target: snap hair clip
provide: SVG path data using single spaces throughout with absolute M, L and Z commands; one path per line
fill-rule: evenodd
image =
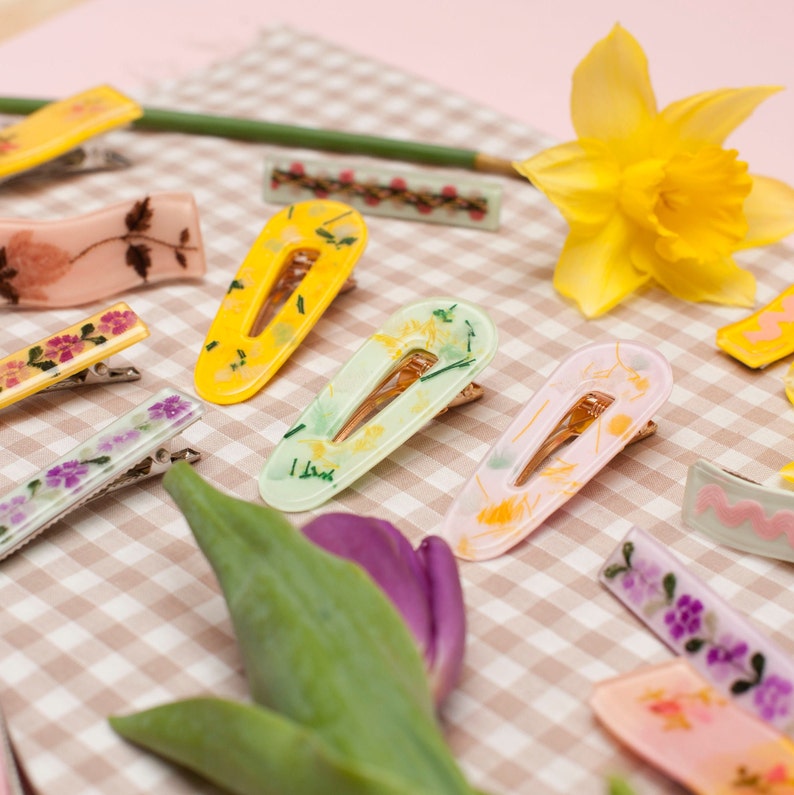
M 718 542 L 742 551 L 782 560 L 794 562 L 794 495 L 788 490 L 765 486 L 723 469 L 700 458 L 689 468 L 684 495 L 682 512 L 684 524 Z
M 597 684 L 590 699 L 590 704 L 601 723 L 624 745 L 657 769 L 696 795 L 716 795 L 720 793 L 789 793 L 794 785 L 794 744 L 789 738 L 727 699 L 684 660 L 678 659 L 647 667 Z
M 176 389 L 163 389 L 134 409 L 122 416 L 91 438 L 0 499 L 0 560 L 10 555 L 72 510 L 105 493 L 164 473 L 177 459 L 193 463 L 200 459 L 201 454 L 190 447 L 171 453 L 168 444 L 172 438 L 201 417 L 204 405 Z
M 400 308 L 357 351 L 310 404 L 274 448 L 259 476 L 260 494 L 269 505 L 284 511 L 302 511 L 317 507 L 357 480 L 447 407 L 478 399 L 483 389 L 471 382 L 495 356 L 498 334 L 489 316 L 477 306 L 447 297 L 423 299 Z
M 138 380 L 142 374 L 134 367 L 110 367 L 104 360 L 108 357 L 149 336 L 149 329 L 127 304 L 120 302 L 54 334 L 49 335 L 31 345 L 0 359 L 0 409 L 36 393 L 93 384 L 108 384 Z
M 282 204 L 293 201 L 320 198 L 330 198 L 349 204 L 364 214 L 392 217 L 406 220 L 467 227 L 492 231 L 499 229 L 502 189 L 500 185 L 467 176 L 459 178 L 437 172 L 401 169 L 389 166 L 353 165 L 330 160 L 313 160 L 280 158 L 265 161 L 264 201 Z
M 35 111 L 21 121 L 0 130 L 0 181 L 38 167 L 67 153 L 92 137 L 133 121 L 143 115 L 143 109 L 135 102 L 109 86 L 101 85 L 62 100 L 49 103 Z M 90 168 L 96 168 L 97 163 L 95 159 Z
M 663 642 L 676 653 L 685 658 L 714 688 L 741 707 L 784 732 L 794 727 L 794 665 L 788 655 L 708 586 L 693 574 L 665 547 L 638 527 L 633 527 L 606 562 L 599 575 L 601 582 Z
M 763 308 L 739 321 L 721 328 L 716 332 L 716 345 L 733 357 L 750 367 L 755 369 L 762 368 L 794 352 L 794 286 L 793 284 Z
M 209 329 L 196 363 L 194 378 L 197 392 L 203 399 L 219 404 L 237 403 L 252 397 L 268 382 L 311 330 L 338 293 L 355 285 L 350 276 L 367 243 L 367 228 L 361 215 L 351 207 L 337 202 L 316 200 L 292 205 L 272 216 L 260 233 L 229 286 L 218 312 Z
M 0 298 L 9 304 L 23 307 L 54 308 L 73 307 L 104 299 L 131 289 L 164 281 L 200 277 L 205 273 L 206 267 L 197 207 L 192 193 L 162 192 L 149 195 L 137 200 L 117 203 L 76 217 L 54 220 L 30 220 L 0 218 Z
M 612 341 L 587 345 L 563 361 L 508 426 L 454 500 L 443 519 L 441 532 L 459 558 L 478 561 L 498 556 L 522 541 L 572 496 L 628 444 L 651 435 L 657 428 L 651 417 L 666 400 L 672 388 L 671 366 L 661 354 L 646 345 L 629 341 Z

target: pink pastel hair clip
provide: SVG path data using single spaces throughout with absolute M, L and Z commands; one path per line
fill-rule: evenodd
M 646 438 L 657 430 L 652 417 L 668 398 L 673 385 L 670 365 L 661 353 L 641 343 L 623 339 L 585 345 L 564 360 L 509 424 L 451 504 L 443 520 L 441 533 L 460 559 L 483 560 L 501 555 L 526 538 L 631 442 Z
M 137 200 L 115 204 L 80 216 L 59 220 L 0 219 L 0 300 L 21 307 L 59 308 L 77 306 L 104 299 L 141 286 L 166 280 L 201 277 L 205 272 L 205 260 L 197 207 L 192 193 L 162 192 L 149 195 Z
M 683 518 L 686 525 L 723 544 L 739 550 L 777 559 L 794 562 L 794 494 L 787 490 L 764 486 L 725 470 L 702 459 L 695 462 L 688 471 L 683 503 Z
M 684 660 L 680 658 L 599 683 L 590 699 L 591 706 L 604 726 L 625 745 L 653 766 L 697 795 L 727 795 L 731 793 L 790 795 L 794 790 L 794 744 L 789 738 L 736 705 L 717 691 Z

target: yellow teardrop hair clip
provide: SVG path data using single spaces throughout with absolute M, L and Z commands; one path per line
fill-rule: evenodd
M 228 288 L 219 310 L 210 327 L 198 358 L 194 375 L 196 391 L 203 398 L 216 404 L 232 404 L 246 400 L 261 390 L 303 340 L 338 293 L 354 283 L 350 278 L 353 268 L 366 247 L 367 231 L 363 217 L 353 208 L 338 202 L 319 200 L 290 205 L 272 217 L 259 235 Z

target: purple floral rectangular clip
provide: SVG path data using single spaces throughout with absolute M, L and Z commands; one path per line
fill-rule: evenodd
M 633 527 L 605 564 L 599 575 L 601 582 L 675 652 L 685 658 L 718 689 L 742 707 L 785 733 L 794 730 L 794 664 L 786 654 L 708 586 L 691 573 L 664 547 L 638 527 Z
M 101 494 L 165 472 L 177 459 L 193 463 L 202 457 L 197 451 L 187 448 L 172 453 L 167 446 L 171 438 L 200 418 L 204 406 L 195 399 L 174 389 L 164 389 L 34 476 L 0 499 L 0 559 L 7 557 L 74 508 Z

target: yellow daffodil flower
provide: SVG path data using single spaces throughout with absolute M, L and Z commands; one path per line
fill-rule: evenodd
M 704 92 L 673 103 L 658 112 L 644 52 L 636 40 L 618 24 L 606 38 L 597 43 L 575 70 L 571 97 L 572 121 L 579 140 L 556 146 L 514 166 L 556 205 L 571 228 L 555 270 L 554 285 L 560 293 L 574 300 L 588 318 L 605 313 L 644 284 L 655 283 L 681 299 L 751 307 L 755 294 L 755 276 L 737 265 L 732 256 L 736 250 L 774 242 L 794 231 L 794 190 L 781 181 L 749 174 L 736 150 L 721 147 L 728 134 L 751 114 L 757 105 L 780 88 L 767 86 Z

